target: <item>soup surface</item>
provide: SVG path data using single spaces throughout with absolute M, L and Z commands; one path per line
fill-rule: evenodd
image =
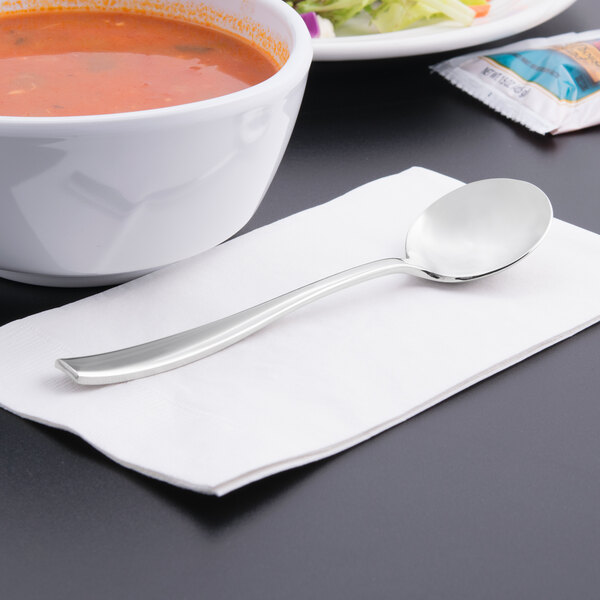
M 0 17 L 0 116 L 72 116 L 134 111 L 182 104 L 220 96 L 246 88 L 269 78 L 277 69 L 274 62 L 260 50 L 244 40 L 220 31 L 185 22 L 139 14 L 100 12 L 57 11 Z

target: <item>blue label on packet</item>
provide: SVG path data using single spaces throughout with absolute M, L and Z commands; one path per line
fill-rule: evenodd
M 486 58 L 512 71 L 522 79 L 542 87 L 560 100 L 574 102 L 585 98 L 600 91 L 600 44 L 596 42 L 582 42 L 547 49 L 529 50 L 512 53 L 488 55 Z

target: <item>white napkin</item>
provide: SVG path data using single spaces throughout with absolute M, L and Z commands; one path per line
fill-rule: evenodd
M 228 242 L 204 254 L 87 299 L 10 323 L 0 329 L 0 405 L 24 417 L 74 432 L 115 461 L 150 476 L 196 491 L 221 495 L 262 477 L 334 454 L 395 425 L 480 380 L 600 320 L 600 279 L 596 276 L 600 254 L 600 236 L 556 220 L 543 244 L 529 257 L 507 271 L 484 280 L 460 285 L 435 284 L 406 276 L 392 276 L 362 284 L 308 306 L 230 348 L 191 365 L 164 374 L 124 384 L 100 387 L 80 387 L 54 368 L 55 358 L 101 352 L 146 341 L 217 319 L 327 275 L 370 260 L 403 254 L 404 233 L 415 217 L 436 198 L 461 184 L 457 181 L 418 167 L 368 184 L 326 204 L 292 216 Z

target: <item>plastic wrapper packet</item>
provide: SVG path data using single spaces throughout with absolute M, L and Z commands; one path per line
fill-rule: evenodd
M 540 134 L 559 134 L 600 124 L 600 30 L 581 33 L 570 33 L 548 38 L 530 39 L 488 51 L 480 51 L 453 58 L 433 66 L 432 70 L 440 74 L 458 87 L 505 116 Z

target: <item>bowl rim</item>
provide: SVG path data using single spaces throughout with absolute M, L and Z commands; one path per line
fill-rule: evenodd
M 312 43 L 310 35 L 304 22 L 295 10 L 282 0 L 252 0 L 257 4 L 262 5 L 282 16 L 284 22 L 290 26 L 292 36 L 289 57 L 274 75 L 259 83 L 239 91 L 203 100 L 170 106 L 134 111 L 85 115 L 59 116 L 8 116 L 0 115 L 0 127 L 19 127 L 48 128 L 70 126 L 89 126 L 183 117 L 191 113 L 204 114 L 230 110 L 241 104 L 253 103 L 266 96 L 290 89 L 307 75 L 312 59 Z

